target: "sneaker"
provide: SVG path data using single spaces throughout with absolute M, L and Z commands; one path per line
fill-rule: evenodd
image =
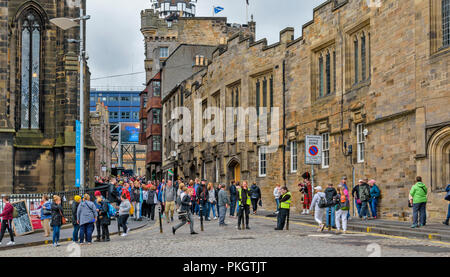
M 217 220 L 219 218 L 215 217 L 214 216 L 214 220 Z
M 248 230 L 252 229 L 248 226 L 245 228 Z
M 306 210 L 306 214 L 309 215 L 310 213 L 310 211 L 308 210 Z
M 174 227 L 172 227 L 172 232 L 174 236 L 176 231 Z
M 325 227 L 325 224 L 323 224 L 320 226 L 320 230 L 322 233 Z
M 409 228 L 418 228 L 418 225 L 414 224 Z
M 239 230 L 241 230 L 241 227 L 239 226 L 236 228 Z
M 191 232 L 191 235 L 197 235 L 199 233 L 193 232 Z
M 443 224 L 448 226 L 449 225 L 449 221 L 446 221 L 442 222 Z M 0 242 L 0 244 L 1 244 L 1 243 Z
M 7 243 L 8 247 L 10 245 L 15 245 L 15 242 L 13 241 L 11 241 Z
M 121 236 L 124 237 L 128 235 L 127 233 L 122 233 Z

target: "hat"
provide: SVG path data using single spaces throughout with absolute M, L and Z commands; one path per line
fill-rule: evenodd
M 97 198 L 97 196 L 101 196 L 101 192 L 99 191 L 95 191 L 95 194 L 94 194 Z
M 321 186 L 317 186 L 313 189 L 318 190 L 322 190 L 322 187 Z
M 373 179 L 368 182 L 370 184 L 374 184 L 377 182 Z
M 305 179 L 310 179 L 310 175 L 309 172 L 305 172 L 304 174 L 303 172 L 302 178 Z
M 363 183 L 364 182 L 361 178 L 358 182 L 359 183 Z
M 81 196 L 77 195 L 74 197 L 74 199 L 77 203 L 78 202 L 81 200 Z

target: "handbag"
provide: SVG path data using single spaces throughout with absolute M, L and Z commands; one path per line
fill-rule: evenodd
M 358 200 L 357 198 L 356 203 L 360 205 L 361 203 L 362 205 L 362 202 L 359 198 Z
M 59 212 L 61 216 L 61 221 L 62 225 L 65 225 L 67 222 L 66 218 L 64 217 L 61 211 L 61 209 Z

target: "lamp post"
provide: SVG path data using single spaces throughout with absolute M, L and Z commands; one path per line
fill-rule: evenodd
M 80 18 L 68 18 L 64 17 L 51 19 L 50 22 L 63 30 L 67 30 L 79 26 L 80 28 L 80 40 L 71 39 L 67 39 L 69 43 L 79 43 L 80 50 L 79 54 L 80 72 L 80 125 L 81 125 L 80 132 L 81 141 L 80 142 L 80 162 L 79 166 L 80 170 L 80 187 L 83 192 L 84 188 L 85 179 L 84 174 L 84 140 L 85 142 L 84 135 L 84 64 L 85 60 L 84 39 L 84 29 L 85 21 L 90 19 L 90 15 L 84 15 L 84 9 L 80 4 Z M 76 23 L 80 21 L 80 24 Z

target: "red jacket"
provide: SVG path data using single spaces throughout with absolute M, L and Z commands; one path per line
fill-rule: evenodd
M 6 203 L 4 207 L 3 211 L 0 215 L 0 217 L 4 220 L 12 220 L 13 218 L 13 207 L 10 203 Z

